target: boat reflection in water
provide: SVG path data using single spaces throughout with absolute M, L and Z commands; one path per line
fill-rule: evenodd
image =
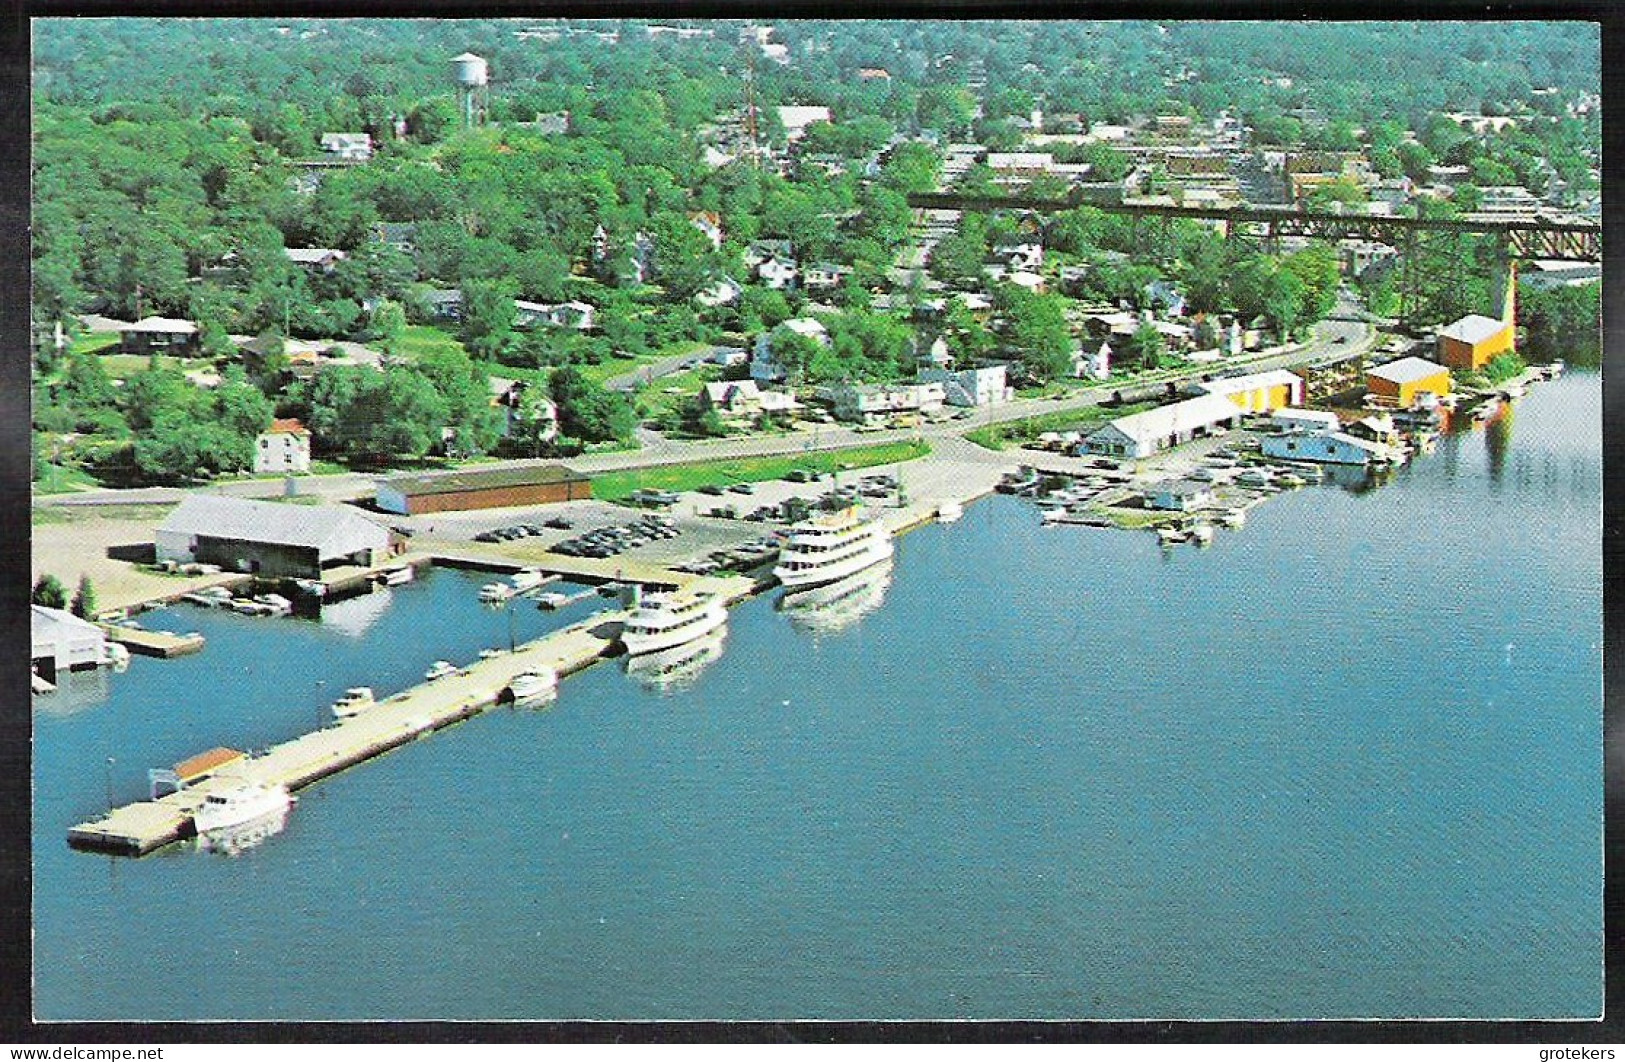
M 214 829 L 199 835 L 197 839 L 197 850 L 233 856 L 237 856 L 284 831 L 291 810 L 290 806 L 282 806 L 235 824 Z
M 818 633 L 834 633 L 851 626 L 881 606 L 892 579 L 893 561 L 888 559 L 840 580 L 801 590 L 786 592 L 776 605 L 796 627 Z
M 723 626 L 699 638 L 671 648 L 627 657 L 626 673 L 641 685 L 656 690 L 680 689 L 691 685 L 705 669 L 722 654 L 727 630 Z

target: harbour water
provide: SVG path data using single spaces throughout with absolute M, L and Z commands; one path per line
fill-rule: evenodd
M 546 711 L 497 710 L 309 789 L 281 832 L 232 856 L 180 844 L 138 861 L 69 851 L 65 828 L 144 790 L 144 771 L 217 744 L 256 748 L 309 728 L 346 685 L 400 689 L 437 658 L 461 661 L 507 640 L 507 614 L 482 612 L 473 595 L 483 576 L 447 571 L 363 602 L 349 627 L 176 609 L 172 625 L 208 635 L 204 653 L 168 662 L 140 659 L 69 713 L 35 702 L 35 1013 L 43 1019 L 614 1018 L 1079 1018 L 1594 1017 L 1602 1008 L 1600 378 L 1572 370 L 1488 424 L 1449 435 L 1377 490 L 1311 487 L 1272 499 L 1207 549 L 1161 550 L 1152 534 L 1043 526 L 1027 502 L 998 496 L 902 539 L 887 584 L 863 592 L 857 617 L 794 623 L 769 594 L 735 608 L 720 652 L 680 683 L 633 682 L 614 661 L 567 679 Z M 517 638 L 582 618 L 516 609 Z

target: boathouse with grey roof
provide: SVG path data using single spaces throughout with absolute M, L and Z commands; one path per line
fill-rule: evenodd
M 192 493 L 156 529 L 155 544 L 158 562 L 215 564 L 227 570 L 278 578 L 319 578 L 325 570 L 350 566 L 369 567 L 382 562 L 395 550 L 392 532 L 345 505 L 297 505 Z

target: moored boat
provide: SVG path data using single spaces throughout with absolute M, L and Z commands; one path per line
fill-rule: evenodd
M 524 671 L 513 676 L 508 687 L 515 703 L 522 703 L 538 700 L 556 693 L 557 687 L 557 673 L 550 669 Z
M 692 680 L 707 666 L 721 655 L 726 635 L 725 628 L 720 628 L 693 641 L 671 648 L 629 657 L 625 665 L 628 676 L 644 685 L 658 689 L 684 684 Z
M 458 670 L 456 666 L 447 661 L 437 660 L 425 672 L 425 680 L 432 681 L 458 674 Z
M 956 500 L 949 499 L 939 504 L 936 513 L 936 520 L 941 523 L 951 523 L 960 519 L 964 512 L 962 504 Z
M 523 593 L 541 586 L 547 579 L 546 575 L 538 569 L 525 569 L 515 573 L 509 578 L 515 592 Z
M 194 828 L 199 835 L 230 828 L 289 808 L 295 800 L 285 786 L 246 784 L 209 793 L 193 815 Z
M 877 521 L 862 519 L 854 507 L 839 512 L 817 516 L 792 528 L 772 574 L 788 589 L 838 580 L 892 557 L 894 549 L 890 533 Z
M 713 593 L 689 590 L 649 595 L 634 608 L 623 626 L 621 641 L 629 654 L 636 655 L 671 648 L 697 639 L 722 627 L 727 622 L 727 611 L 722 599 Z
M 412 582 L 415 577 L 414 569 L 408 564 L 397 568 L 385 570 L 382 574 L 382 581 L 384 585 L 395 586 Z
M 372 687 L 355 687 L 347 690 L 331 707 L 332 714 L 337 718 L 346 718 L 357 714 L 375 703 Z
M 480 600 L 486 602 L 503 602 L 515 596 L 516 590 L 510 584 L 494 582 L 482 585 L 478 593 Z

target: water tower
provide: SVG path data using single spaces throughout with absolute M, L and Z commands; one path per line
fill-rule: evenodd
M 486 116 L 488 69 L 486 59 L 467 52 L 453 59 L 458 90 L 459 102 L 465 128 L 472 128 L 484 122 Z

